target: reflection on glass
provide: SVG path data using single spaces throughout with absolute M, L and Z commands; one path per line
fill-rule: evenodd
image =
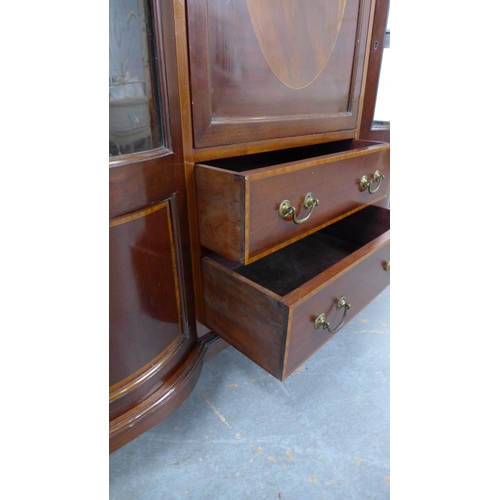
M 109 156 L 113 156 L 149 150 L 160 146 L 160 129 L 157 90 L 152 83 L 156 81 L 154 77 L 153 58 L 153 35 L 149 15 L 147 0 L 110 0 L 109 31 Z
M 385 35 L 381 69 L 379 80 L 375 110 L 374 115 L 374 126 L 388 126 L 390 123 L 390 110 L 389 106 L 390 100 L 390 94 L 389 90 L 391 65 L 390 60 L 390 30 L 389 26 L 390 16 L 390 12 L 389 14 Z

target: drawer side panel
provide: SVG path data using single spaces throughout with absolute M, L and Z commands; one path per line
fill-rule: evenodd
M 262 289 L 249 285 L 244 279 L 210 259 L 206 257 L 202 261 L 203 287 L 204 294 L 205 322 L 207 327 L 279 380 L 282 378 L 284 352 L 288 319 L 288 308 Z
M 205 247 L 233 260 L 240 261 L 241 256 L 244 252 L 244 220 L 242 216 L 245 207 L 244 178 L 232 173 L 202 165 L 195 165 L 195 172 L 200 244 Z

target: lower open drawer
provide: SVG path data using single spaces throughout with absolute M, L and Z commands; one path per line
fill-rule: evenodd
M 283 380 L 288 376 L 389 285 L 389 226 L 390 212 L 384 208 L 370 206 L 247 266 L 226 259 L 218 254 L 210 254 L 202 259 L 203 288 L 206 326 L 278 379 Z

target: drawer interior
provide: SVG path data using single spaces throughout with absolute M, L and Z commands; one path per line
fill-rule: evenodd
M 389 230 L 390 214 L 389 210 L 374 206 L 369 206 L 305 238 L 300 240 L 249 265 L 243 265 L 224 259 L 217 259 L 237 273 L 275 293 L 282 296 L 286 295 L 384 233 Z
M 343 153 L 372 146 L 378 146 L 382 143 L 349 139 L 349 140 L 338 141 L 334 142 L 268 152 L 208 161 L 202 163 L 206 165 L 212 166 L 239 173 L 249 170 L 273 166 L 285 163 L 310 159 L 317 157 L 336 154 Z

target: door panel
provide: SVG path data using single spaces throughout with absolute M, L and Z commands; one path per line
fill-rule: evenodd
M 109 221 L 109 386 L 110 450 L 116 449 L 143 432 L 176 409 L 193 388 L 201 366 L 192 367 L 192 358 L 199 364 L 204 357 L 197 345 L 186 189 L 184 169 L 172 0 L 110 0 L 110 80 Z M 151 401 L 162 402 L 152 406 Z
M 125 217 L 111 220 L 110 235 L 110 352 L 114 362 L 110 366 L 110 385 L 116 384 L 143 368 L 162 352 L 170 350 L 186 335 L 183 331 L 181 320 L 181 302 L 185 305 L 184 293 L 179 286 L 180 256 L 176 255 L 170 207 L 172 199 Z
M 312 2 L 285 0 L 210 0 L 206 1 L 188 0 L 189 49 L 195 147 L 202 147 L 239 143 L 309 134 L 351 130 L 354 138 L 356 128 L 370 7 L 370 0 L 316 0 Z

